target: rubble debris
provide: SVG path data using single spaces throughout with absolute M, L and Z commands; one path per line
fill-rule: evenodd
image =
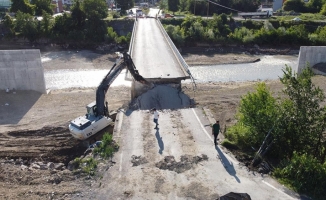
M 157 163 L 156 162 L 156 167 L 161 168 L 159 169 L 174 171 L 178 173 L 182 173 L 193 168 L 195 164 L 199 164 L 198 163 L 208 159 L 207 155 L 203 154 L 200 156 L 194 156 L 186 155 L 182 155 L 180 159 L 180 162 L 176 162 L 174 156 L 167 156 L 161 161 Z
M 131 162 L 133 165 L 131 166 L 135 167 L 133 166 L 138 166 L 142 164 L 148 163 L 148 160 L 147 162 L 146 158 L 139 156 L 132 155 L 131 159 L 132 158 Z
M 188 108 L 195 104 L 194 103 L 192 99 L 191 99 L 185 94 L 181 91 L 173 87 L 166 85 L 157 85 L 155 87 L 143 94 L 138 97 L 131 103 L 131 107 L 135 109 L 148 110 L 149 110 L 155 107 L 155 108 L 160 109 L 173 109 Z

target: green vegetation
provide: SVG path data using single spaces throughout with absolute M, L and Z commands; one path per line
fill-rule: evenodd
M 95 147 L 93 150 L 93 157 L 88 156 L 84 158 L 76 158 L 74 159 L 72 164 L 74 169 L 78 169 L 81 168 L 82 172 L 92 176 L 95 175 L 95 171 L 97 167 L 98 163 L 98 161 L 94 158 L 98 155 L 106 159 L 112 157 L 114 152 L 116 152 L 119 148 L 117 144 L 113 141 L 112 136 L 111 134 L 107 133 L 106 132 L 103 136 L 102 140 L 100 145 Z
M 75 158 L 73 162 L 74 168 L 76 169 L 81 168 L 83 172 L 87 174 L 92 176 L 95 175 L 95 171 L 97 167 L 98 162 L 93 158 L 91 157 L 90 157 L 83 159 L 79 158 Z
M 113 153 L 119 149 L 118 145 L 114 143 L 112 138 L 112 134 L 106 133 L 103 135 L 102 142 L 99 146 L 95 147 L 94 151 L 94 154 L 99 154 L 101 157 L 106 158 L 112 157 Z
M 299 22 L 274 19 L 263 21 L 256 21 L 248 20 L 235 22 L 231 15 L 222 14 L 220 15 L 214 15 L 212 19 L 207 19 L 200 17 L 196 17 L 188 16 L 183 19 L 165 19 L 162 22 L 167 32 L 175 44 L 179 46 L 192 46 L 198 43 L 211 45 L 218 44 L 247 44 L 270 45 L 294 45 L 298 46 L 303 45 L 325 45 L 326 41 L 325 37 L 326 31 L 324 24 L 320 22 L 304 21 Z
M 17 6 L 11 8 L 17 10 L 15 20 L 7 14 L 4 18 L 3 23 L 7 30 L 5 37 L 8 39 L 24 38 L 33 43 L 41 39 L 46 39 L 46 41 L 50 41 L 56 43 L 72 43 L 79 46 L 84 46 L 107 42 L 114 42 L 122 44 L 127 44 L 130 40 L 130 34 L 126 36 L 118 36 L 113 30 L 108 28 L 107 21 L 102 20 L 108 16 L 107 7 L 105 1 L 99 0 L 95 0 L 75 1 L 71 9 L 71 13 L 63 13 L 63 15 L 53 18 L 50 11 L 45 8 L 50 8 L 52 7 L 41 8 L 41 4 L 43 7 L 47 1 L 43 0 L 34 0 L 35 5 L 32 5 L 33 9 L 41 9 L 38 13 L 42 11 L 42 21 L 33 16 L 30 11 L 22 12 L 28 4 L 19 4 L 22 8 Z M 21 3 L 25 1 L 17 1 L 17 3 Z
M 326 189 L 326 163 L 320 163 L 317 159 L 310 155 L 306 154 L 298 154 L 295 151 L 291 160 L 284 161 L 279 168 L 276 168 L 274 172 L 274 176 L 278 178 L 281 183 L 286 185 L 296 190 L 306 194 L 310 194 L 316 198 L 313 199 L 324 199 L 326 194 L 325 187 Z
M 303 192 L 317 199 L 322 199 L 326 194 L 325 188 L 326 184 L 325 178 L 326 172 L 326 142 L 325 138 L 326 126 L 326 106 L 320 106 L 325 100 L 325 95 L 323 91 L 312 83 L 313 72 L 308 66 L 299 74 L 293 73 L 290 67 L 286 66 L 283 70 L 284 74 L 280 81 L 284 84 L 283 94 L 279 97 L 275 98 L 264 83 L 257 84 L 256 91 L 243 96 L 240 103 L 237 116 L 237 123 L 233 126 L 227 129 L 226 134 L 227 142 L 222 144 L 230 147 L 236 146 L 244 151 L 250 152 L 250 148 L 259 149 L 265 138 L 269 139 L 271 146 L 263 154 L 268 158 L 272 158 L 277 165 L 273 175 L 299 192 Z

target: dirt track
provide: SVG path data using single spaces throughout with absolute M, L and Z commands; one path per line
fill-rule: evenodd
M 68 170 L 62 169 L 56 171 L 42 170 L 23 170 L 22 165 L 27 165 L 37 161 L 46 163 L 50 162 L 67 164 L 74 157 L 81 154 L 85 148 L 78 142 L 71 137 L 67 129 L 69 121 L 76 117 L 85 113 L 85 105 L 95 100 L 95 88 L 87 89 L 71 89 L 51 91 L 51 93 L 46 95 L 41 95 L 35 92 L 17 91 L 16 94 L 11 93 L 6 95 L 4 91 L 0 91 L 0 146 L 0 169 L 1 173 L 0 180 L 0 193 L 4 199 L 36 199 L 55 198 L 72 199 L 77 197 L 82 194 L 87 196 L 87 192 L 81 193 L 82 189 L 85 185 L 89 186 L 96 181 L 91 178 L 87 179 L 77 176 Z M 210 108 L 216 119 L 220 119 L 222 127 L 227 126 L 235 122 L 234 115 L 241 96 L 249 91 L 253 91 L 255 82 L 250 83 L 221 83 L 199 84 L 196 94 L 193 91 L 191 85 L 184 85 L 182 89 L 187 94 L 196 101 L 198 107 L 206 106 Z M 125 87 L 110 88 L 108 93 L 112 94 L 109 99 L 110 110 L 115 110 L 128 105 L 130 98 L 129 88 Z M 77 67 L 85 61 L 92 63 L 93 59 L 89 59 L 72 57 L 71 59 L 64 61 L 66 66 L 73 66 Z M 103 62 L 107 61 L 106 57 L 112 59 L 111 55 L 100 55 L 101 59 L 95 59 L 98 63 L 87 66 L 104 66 Z M 283 86 L 277 81 L 273 81 L 268 83 L 272 91 L 279 91 Z M 321 88 L 326 89 L 326 82 L 324 77 L 316 77 L 315 81 Z M 53 69 L 56 66 L 62 66 L 62 60 L 59 62 L 45 65 L 45 70 Z M 57 184 L 52 181 L 56 176 L 60 176 L 60 184 Z M 186 56 L 186 61 L 194 58 L 195 54 Z M 69 65 L 69 61 L 73 63 L 79 59 L 79 65 Z M 254 59 L 246 57 L 242 62 Z M 218 55 L 213 55 L 217 60 L 221 60 Z M 205 59 L 205 56 L 201 55 L 201 59 Z M 234 54 L 230 59 L 234 60 Z M 239 58 L 236 62 L 241 62 Z

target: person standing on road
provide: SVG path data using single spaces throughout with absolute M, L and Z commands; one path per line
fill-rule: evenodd
M 153 109 L 154 113 L 154 122 L 156 125 L 157 126 L 153 129 L 158 129 L 158 124 L 159 126 L 158 121 L 159 115 L 156 109 L 156 108 Z
M 220 131 L 220 125 L 218 119 L 214 125 L 213 123 L 212 129 L 212 133 L 214 136 L 214 143 L 216 147 L 217 144 L 217 138 Z

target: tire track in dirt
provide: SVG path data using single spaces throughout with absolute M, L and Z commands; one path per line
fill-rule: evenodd
M 80 141 L 73 139 L 67 128 L 59 127 L 46 127 L 36 130 L 24 130 L 9 132 L 4 133 L 0 134 L 0 158 L 5 158 L 16 159 L 20 158 L 26 160 L 36 160 L 56 162 L 62 162 L 66 164 L 72 159 L 76 156 L 78 156 L 84 152 L 85 148 L 80 143 Z
M 179 140 L 181 144 L 181 147 L 184 153 L 184 154 L 191 155 L 197 155 L 198 151 L 196 146 L 195 141 L 191 133 L 191 131 L 184 123 L 182 115 L 180 111 L 178 110 L 175 111 L 170 113 L 170 116 L 173 128 L 177 129 L 177 133 Z
M 152 114 L 148 113 L 144 113 L 145 116 L 143 121 L 142 122 L 142 127 L 143 127 L 142 131 L 143 143 L 144 155 L 148 162 L 149 161 L 155 161 L 156 155 L 157 154 L 154 149 L 156 149 L 156 145 L 155 147 L 156 141 L 154 140 L 156 140 L 152 130 L 150 122 L 152 122 L 150 118 Z

